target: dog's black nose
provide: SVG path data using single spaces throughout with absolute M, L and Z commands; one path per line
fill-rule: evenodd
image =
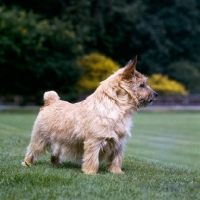
M 158 95 L 158 93 L 154 92 L 154 97 L 157 97 Z

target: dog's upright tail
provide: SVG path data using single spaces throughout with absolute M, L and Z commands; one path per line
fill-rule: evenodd
M 47 91 L 49 92 L 45 92 L 44 95 L 44 106 L 50 105 L 50 104 L 55 102 L 59 100 L 60 100 L 60 98 L 56 92 L 54 91 Z

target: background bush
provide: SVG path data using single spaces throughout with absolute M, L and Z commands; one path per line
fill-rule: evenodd
M 160 74 L 154 74 L 148 78 L 148 82 L 149 86 L 157 92 L 157 93 L 162 94 L 171 94 L 175 95 L 179 94 L 183 95 L 187 94 L 187 92 L 184 87 L 183 85 L 176 81 L 172 80 L 169 79 L 168 76 L 164 76 Z
M 78 67 L 75 62 L 77 58 L 83 55 L 87 55 L 93 52 L 97 52 L 110 58 L 123 66 L 136 55 L 138 55 L 138 61 L 137 70 L 149 76 L 153 74 L 161 74 L 166 75 L 171 79 L 180 82 L 186 89 L 190 93 L 200 93 L 200 57 L 200 28 L 199 24 L 200 20 L 200 2 L 188 0 L 183 1 L 171 0 L 167 1 L 151 0 L 131 0 L 127 1 L 121 0 L 111 1 L 103 0 L 99 1 L 77 0 L 46 0 L 42 1 L 36 0 L 31 0 L 27 1 L 23 0 L 0 0 L 0 85 L 0 96 L 5 95 L 41 96 L 45 90 L 53 89 L 57 91 L 68 99 L 76 95 L 74 88 L 82 72 Z
M 0 77 L 0 93 L 6 95 L 10 94 L 27 95 L 39 95 L 45 91 L 55 89 L 59 92 L 72 94 L 74 90 L 74 86 L 78 79 L 80 73 L 76 64 L 74 61 L 77 55 L 80 55 L 82 48 L 81 40 L 77 38 L 72 25 L 68 22 L 62 21 L 56 18 L 49 20 L 43 19 L 38 15 L 31 12 L 27 12 L 16 9 L 7 10 L 1 7 L 0 10 L 0 42 L 1 46 L 0 51 L 0 66 L 1 70 Z
M 103 55 L 96 53 L 91 53 L 91 54 L 83 56 L 77 60 L 77 62 L 80 67 L 82 71 L 82 75 L 80 79 L 77 84 L 77 90 L 82 93 L 89 93 L 94 91 L 98 86 L 100 82 L 104 80 L 120 68 L 120 66 L 111 59 Z

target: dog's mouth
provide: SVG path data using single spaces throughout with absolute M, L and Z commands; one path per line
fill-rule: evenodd
M 151 99 L 148 101 L 148 104 L 151 104 L 157 99 L 155 98 Z
M 155 99 L 150 99 L 152 100 L 144 101 L 140 101 L 140 107 L 145 107 L 152 104 L 154 100 Z
M 147 103 L 151 104 L 154 100 L 151 100 Z
M 154 92 L 153 97 L 151 97 L 151 99 L 147 102 L 150 104 L 154 102 L 155 101 L 158 94 L 156 92 L 155 94 Z
M 140 99 L 140 107 L 145 107 L 152 104 L 156 99 L 156 98 L 155 94 L 154 96 L 150 96 L 149 99 Z

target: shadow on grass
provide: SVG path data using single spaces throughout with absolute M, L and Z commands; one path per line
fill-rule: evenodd
M 34 164 L 34 166 L 48 167 L 58 169 L 68 169 L 77 170 L 81 172 L 81 164 L 78 164 L 71 161 L 66 161 L 61 164 L 56 165 L 55 163 L 55 165 L 50 163 L 51 162 L 45 161 L 39 160 L 41 161 L 36 161 Z M 105 162 L 101 163 L 100 163 L 98 171 L 98 173 L 108 173 L 107 169 L 106 164 Z

